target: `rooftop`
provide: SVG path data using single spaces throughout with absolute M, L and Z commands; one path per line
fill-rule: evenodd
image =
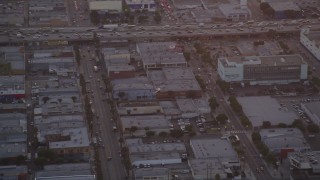
M 228 140 L 224 139 L 214 139 L 210 138 L 206 139 L 195 139 L 195 138 L 190 140 L 190 144 L 196 159 L 216 158 L 223 158 L 234 159 L 238 160 L 237 154 Z
M 92 10 L 114 10 L 120 12 L 122 11 L 122 1 L 91 1 L 89 4 L 89 9 Z
M 262 56 L 249 56 L 241 57 L 237 56 L 225 58 L 219 58 L 220 62 L 225 66 L 229 66 L 232 64 L 242 64 L 246 66 L 254 65 L 269 66 L 281 66 L 296 65 L 307 64 L 302 57 L 298 54 L 293 54 L 295 55 L 282 55 Z
M 294 112 L 290 111 L 286 108 L 282 108 L 276 99 L 273 98 L 269 96 L 253 96 L 251 97 L 239 97 L 237 98 L 238 102 L 242 105 L 244 113 L 245 113 L 252 123 L 254 127 L 262 126 L 262 125 L 264 121 L 268 121 L 273 125 L 278 125 L 279 123 L 283 123 L 289 125 L 297 118 L 297 116 Z
M 148 127 L 151 129 L 165 129 L 170 127 L 170 123 L 168 119 L 163 115 L 146 115 L 144 116 L 121 116 L 120 119 L 123 128 L 129 128 L 133 126 L 137 126 L 140 129 L 145 129 L 143 128 Z
M 225 170 L 223 166 L 219 160 L 215 158 L 209 158 L 207 159 L 193 159 L 189 160 L 190 167 L 193 175 L 196 179 L 207 178 L 207 174 L 214 175 L 219 173 L 221 177 L 224 173 L 225 175 Z M 213 179 L 215 178 L 213 177 L 212 177 Z
M 291 162 L 291 164 L 297 167 L 303 169 L 308 169 L 312 168 L 314 173 L 315 172 L 318 173 L 320 169 L 320 163 L 319 165 L 320 159 L 320 151 L 311 151 L 307 152 L 293 152 L 288 154 L 288 157 Z
M 36 177 L 40 177 L 44 178 L 45 177 L 49 177 L 64 176 L 67 174 L 68 176 L 87 175 L 91 175 L 91 167 L 89 163 L 73 163 L 69 164 L 51 165 L 45 165 L 43 170 L 37 171 L 36 173 Z
M 161 70 L 156 70 L 148 71 L 148 77 L 152 82 L 155 87 L 160 88 L 160 91 L 165 91 L 163 92 L 170 91 L 185 91 L 192 90 L 201 91 L 201 89 L 191 69 L 189 68 L 185 68 L 182 67 L 178 68 L 164 68 Z
M 127 90 L 144 89 L 154 89 L 153 85 L 151 85 L 151 84 L 147 78 L 143 77 L 134 77 L 136 78 L 132 78 L 120 79 L 114 80 L 111 82 L 113 85 L 113 90 L 116 91 Z
M 182 143 L 163 143 L 159 144 L 144 144 L 133 146 L 129 146 L 129 150 L 131 154 L 138 153 L 138 154 L 142 154 L 154 152 L 177 152 L 182 153 L 186 152 L 186 149 L 184 144 Z
M 174 115 L 172 116 L 179 115 L 181 114 L 181 110 L 178 107 L 175 101 L 160 101 L 159 103 L 162 108 L 164 112 L 164 114 L 169 115 Z
M 279 128 L 275 129 L 262 129 L 260 132 L 261 138 L 264 143 L 271 149 L 293 148 L 308 147 L 309 147 L 302 133 L 299 129 L 293 128 Z
M 186 61 L 183 55 L 181 48 L 177 46 L 177 44 L 173 42 L 151 42 L 153 43 L 147 42 L 149 43 L 138 43 L 137 45 L 137 49 L 142 59 L 144 65 L 155 64 L 171 64 L 182 63 L 186 63 Z
M 308 36 L 308 39 L 315 42 L 318 46 L 319 49 L 320 45 L 320 32 L 319 30 L 315 31 L 316 30 L 311 30 L 309 29 L 308 33 L 304 33 L 307 38 Z
M 318 101 L 314 102 L 310 102 L 304 103 L 302 104 L 313 114 L 319 118 L 320 118 L 320 102 Z
M 55 134 L 59 134 L 62 136 L 69 136 L 70 138 L 69 140 L 63 141 L 49 142 L 49 148 L 52 149 L 66 148 L 79 147 L 86 147 L 90 145 L 90 144 L 86 127 L 81 128 L 63 129 L 50 130 L 44 131 L 38 130 L 40 131 L 38 135 L 39 137 L 38 138 L 40 142 L 41 142 L 45 141 L 45 137 L 46 135 Z
M 222 4 L 218 6 L 220 7 L 219 8 L 222 13 L 226 16 L 228 16 L 234 14 L 251 14 L 251 13 L 250 9 L 246 7 L 247 8 L 240 8 L 240 5 L 238 4 Z
M 168 176 L 169 172 L 169 169 L 167 168 L 142 168 L 140 169 L 136 169 L 134 170 L 134 174 L 136 179 L 141 179 L 146 176 Z
M 34 179 L 36 180 L 93 180 L 97 179 L 95 177 L 95 175 L 75 175 L 71 176 L 60 176 L 44 177 L 38 177 Z
M 268 3 L 273 10 L 278 11 L 284 11 L 289 10 L 298 11 L 302 10 L 293 2 L 288 1 L 286 2 L 270 2 Z

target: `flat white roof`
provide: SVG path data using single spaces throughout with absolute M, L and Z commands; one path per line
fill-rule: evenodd
M 251 97 L 237 97 L 238 102 L 241 104 L 244 112 L 251 122 L 254 127 L 262 126 L 262 125 L 264 121 L 268 121 L 273 125 L 278 125 L 279 123 L 283 123 L 289 125 L 294 121 L 294 119 L 298 118 L 296 114 L 294 112 L 290 111 L 286 108 L 282 108 L 276 99 L 273 98 L 269 96 L 253 96 Z
M 92 10 L 111 10 L 121 12 L 122 10 L 122 1 L 91 1 L 89 4 L 89 9 Z

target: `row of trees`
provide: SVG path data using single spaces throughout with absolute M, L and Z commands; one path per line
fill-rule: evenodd
M 236 97 L 232 96 L 230 96 L 228 100 L 230 103 L 230 105 L 234 112 L 240 117 L 240 121 L 243 126 L 248 127 L 252 127 L 252 123 L 251 122 L 248 118 L 244 113 L 241 105 L 237 100 Z
M 176 138 L 180 138 L 184 135 L 184 131 L 183 131 L 180 129 L 174 129 L 170 131 L 170 133 L 163 131 L 158 133 L 158 136 L 162 138 L 171 137 Z M 194 129 L 192 125 L 187 125 L 185 126 L 185 130 L 190 136 L 194 136 L 196 134 Z M 150 131 L 150 129 L 149 127 L 145 127 L 144 129 L 147 137 L 152 137 L 157 135 L 154 131 Z M 137 126 L 131 126 L 129 130 L 130 133 L 133 134 L 139 129 Z
M 251 138 L 252 136 L 252 140 L 254 144 L 262 156 L 265 158 L 266 162 L 270 163 L 271 164 L 276 164 L 277 159 L 275 155 L 271 152 L 270 152 L 268 147 L 261 141 L 261 137 L 259 133 L 257 132 L 253 132 Z
M 195 77 L 200 86 L 203 91 L 206 89 L 206 85 L 205 81 L 200 77 L 202 76 L 196 75 Z

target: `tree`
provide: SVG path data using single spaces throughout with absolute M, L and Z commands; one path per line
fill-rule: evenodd
M 55 156 L 55 154 L 53 150 L 49 149 L 41 149 L 43 150 L 39 150 L 38 153 L 38 157 L 43 157 L 50 161 L 54 160 Z
M 186 125 L 185 128 L 186 131 L 191 132 L 193 131 L 193 127 L 190 123 L 189 125 Z
M 35 164 L 35 165 L 39 166 L 43 167 L 41 166 L 45 165 L 47 161 L 46 158 L 42 157 L 37 157 L 39 158 L 36 158 L 34 162 Z
M 220 174 L 216 174 L 215 176 L 215 180 L 220 180 L 221 179 Z
M 118 96 L 121 100 L 125 95 L 125 93 L 123 92 L 119 92 L 118 95 Z
M 260 5 L 260 10 L 264 12 L 266 10 L 271 7 L 270 6 L 267 2 L 262 2 Z
M 295 128 L 297 128 L 301 130 L 302 132 L 306 132 L 304 131 L 306 130 L 304 125 L 302 121 L 303 120 L 297 119 L 295 120 L 294 121 L 291 126 Z
M 75 103 L 77 99 L 77 97 L 75 96 L 73 96 L 71 97 L 73 102 Z
M 175 129 L 170 131 L 170 136 L 174 137 L 175 138 L 179 138 L 183 136 L 183 131 L 180 129 Z
M 283 123 L 279 123 L 278 126 L 280 128 L 287 128 L 287 125 Z
M 160 12 L 158 11 L 156 11 L 154 17 L 154 19 L 157 24 L 161 23 L 162 18 Z
M 313 134 L 315 134 L 319 133 L 319 126 L 315 124 L 309 124 L 307 127 L 308 131 Z
M 153 131 L 147 131 L 146 134 L 147 137 L 150 137 L 155 136 L 155 132 Z
M 50 100 L 50 98 L 46 96 L 42 98 L 42 100 L 44 104 L 47 103 L 48 100 Z
M 90 17 L 91 21 L 94 25 L 97 25 L 99 22 L 98 13 L 95 11 L 91 11 L 90 13 Z
M 216 83 L 221 89 L 224 93 L 228 91 L 230 88 L 230 87 L 229 83 L 226 82 L 219 79 L 219 80 L 216 81 Z
M 252 137 L 252 141 L 255 143 L 257 143 L 261 142 L 261 137 L 259 133 L 257 132 L 253 132 L 251 136 Z
M 190 52 L 183 52 L 184 58 L 185 56 L 186 61 L 190 61 L 191 57 L 191 56 Z
M 215 97 L 211 97 L 208 101 L 209 101 L 209 105 L 211 109 L 211 111 L 213 111 L 214 112 L 219 105 L 217 102 Z
M 216 117 L 216 120 L 220 123 L 218 124 L 225 125 L 228 119 L 228 117 L 226 116 L 227 115 L 222 113 L 220 114 Z
M 168 133 L 164 131 L 162 131 L 159 133 L 159 137 L 160 137 L 164 138 L 168 136 Z
M 262 127 L 265 128 L 270 128 L 271 126 L 271 122 L 269 121 L 263 121 Z
M 138 130 L 138 127 L 136 126 L 131 126 L 130 131 L 131 135 L 132 134 Z

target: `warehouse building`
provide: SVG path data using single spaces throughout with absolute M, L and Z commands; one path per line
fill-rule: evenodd
M 286 55 L 264 56 L 228 57 L 223 57 L 218 59 L 218 73 L 222 80 L 229 82 L 234 82 L 247 83 L 251 85 L 255 85 L 259 84 L 263 85 L 278 84 L 286 84 L 294 82 L 299 82 L 302 80 L 307 80 L 308 70 L 308 65 L 303 59 L 300 55 L 294 54 L 296 55 Z
M 320 61 L 320 31 L 313 31 L 308 28 L 304 29 L 302 29 L 300 35 L 300 42 L 315 58 Z
M 320 151 L 311 151 L 307 152 L 293 152 L 288 154 L 288 157 L 290 164 L 291 167 L 297 170 L 306 171 L 313 172 L 311 173 L 319 174 L 320 172 L 320 163 L 319 165 L 320 157 Z
M 319 127 L 320 123 L 320 102 L 318 101 L 316 102 L 311 102 L 305 103 L 301 103 L 301 108 L 307 115 L 313 123 L 318 125 Z
M 288 152 L 305 152 L 310 150 L 310 146 L 307 143 L 302 133 L 299 129 L 293 128 L 279 128 L 275 129 L 262 129 L 260 132 L 261 139 L 264 144 L 268 147 L 271 152 L 279 154 L 283 158 L 287 157 Z
M 268 3 L 270 7 L 274 12 L 274 17 L 277 19 L 297 18 L 303 17 L 302 16 L 301 9 L 293 2 L 288 2 L 290 1 L 284 2 L 280 2 L 276 1 L 278 2 L 270 2 Z

